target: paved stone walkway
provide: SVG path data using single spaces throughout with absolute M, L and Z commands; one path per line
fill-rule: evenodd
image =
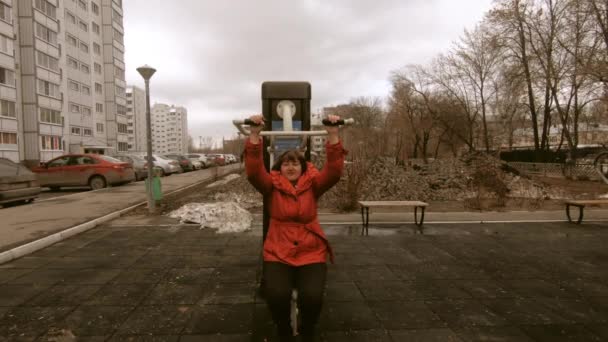
M 321 341 L 608 341 L 608 226 L 596 224 L 572 225 L 562 223 L 537 224 L 482 224 L 427 225 L 424 234 L 415 234 L 415 229 L 384 226 L 380 229 L 370 229 L 370 237 L 359 237 L 359 227 L 333 226 L 327 228 L 336 253 L 336 264 L 329 267 L 326 299 L 319 328 Z M 259 267 L 260 231 L 237 235 L 219 235 L 189 226 L 144 227 L 103 226 L 67 240 L 28 256 L 0 266 L 0 341 L 68 341 L 75 337 L 80 341 L 274 341 L 273 328 L 265 304 L 254 295 Z

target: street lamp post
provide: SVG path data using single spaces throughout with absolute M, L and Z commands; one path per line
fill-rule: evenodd
M 151 120 L 150 105 L 149 82 L 150 79 L 157 70 L 147 65 L 144 65 L 136 69 L 143 78 L 145 82 L 146 106 L 146 121 L 147 143 L 147 156 L 148 176 L 147 180 L 148 184 L 147 198 L 149 214 L 155 214 L 155 202 L 153 196 L 153 192 L 152 183 L 154 167 L 152 153 L 152 137 Z

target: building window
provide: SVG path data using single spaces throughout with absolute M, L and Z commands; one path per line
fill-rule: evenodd
M 84 31 L 87 32 L 88 32 L 88 26 L 84 21 L 80 20 L 79 21 L 79 28 Z
M 126 93 L 124 88 L 117 85 L 115 87 L 115 93 L 117 96 L 121 96 L 124 97 Z
M 79 0 L 78 3 L 79 7 L 84 10 L 87 11 L 87 3 L 85 1 L 81 0 Z
M 100 26 L 94 22 L 91 23 L 91 28 L 94 33 L 98 35 L 100 34 Z
M 83 107 L 85 106 L 81 107 L 82 114 L 87 115 L 91 115 L 91 108 L 87 107 Z
M 98 133 L 100 133 L 104 132 L 104 124 L 100 123 L 97 123 L 96 125 L 96 129 Z
M 62 125 L 62 120 L 61 113 L 58 111 L 44 108 L 40 108 L 40 122 L 47 123 Z
M 122 16 L 119 12 L 114 9 L 112 9 L 112 17 L 113 21 L 120 25 L 122 28 L 122 24 L 123 20 Z
M 85 128 L 83 130 L 83 135 L 86 136 L 92 136 L 93 134 L 91 129 Z
M 40 136 L 41 146 L 41 150 L 61 150 L 60 144 L 61 140 L 61 136 L 50 136 L 42 135 Z
M 95 43 L 93 43 L 93 52 L 98 55 L 102 54 L 101 53 L 101 48 L 99 44 Z
M 0 145 L 16 145 L 17 143 L 17 133 L 1 132 L 0 133 Z
M 0 67 L 0 83 L 11 86 L 15 86 L 15 76 L 14 71 Z
M 79 127 L 73 127 L 72 125 L 71 130 L 71 134 L 74 135 L 81 135 L 81 128 Z
M 69 89 L 77 92 L 81 89 L 80 88 L 79 83 L 70 80 L 69 82 L 68 80 Z
M 82 85 L 81 87 L 82 93 L 86 95 L 90 95 L 90 87 Z
M 99 15 L 99 7 L 95 2 L 91 2 L 91 7 L 92 11 L 94 14 Z
M 124 70 L 120 68 L 115 66 L 114 70 L 114 74 L 116 78 L 123 80 L 125 80 L 125 72 Z
M 127 109 L 125 106 L 117 104 L 116 107 L 117 116 L 118 115 L 126 115 Z
M 11 101 L 5 100 L 0 100 L 0 116 L 15 118 L 16 118 L 15 104 L 16 103 Z
M 38 80 L 38 87 L 39 93 L 50 97 L 58 98 L 60 97 L 59 86 L 59 85 L 42 80 Z
M 80 113 L 80 106 L 76 104 L 70 104 L 70 111 L 73 113 Z
M 78 40 L 73 36 L 66 33 L 66 40 L 68 44 L 74 47 L 78 47 Z
M 118 142 L 118 151 L 123 152 L 129 151 L 128 150 L 128 143 L 124 142 Z
M 7 22 L 12 23 L 12 21 L 11 8 L 5 4 L 1 2 L 0 3 L 0 19 L 1 19 Z
M 95 63 L 94 61 L 94 69 L 95 73 L 100 74 L 101 74 L 101 65 L 99 63 Z
M 49 17 L 53 19 L 57 19 L 56 10 L 56 6 L 45 0 L 36 0 L 35 3 L 35 7 Z
M 37 59 L 38 65 L 43 67 L 54 71 L 59 72 L 59 60 L 56 58 L 50 56 L 39 51 L 37 51 Z
M 115 28 L 114 27 L 113 34 L 113 38 L 117 41 L 124 45 L 124 35 L 119 31 Z
M 78 61 L 70 57 L 68 57 L 67 60 L 68 66 L 69 66 L 74 69 L 78 70 L 79 68 L 79 66 Z
M 99 94 L 102 94 L 102 85 L 99 83 L 95 83 L 95 92 Z
M 76 24 L 76 17 L 71 12 L 67 11 L 66 12 L 66 18 L 67 22 L 74 24 Z
M 90 68 L 87 64 L 81 63 L 81 71 L 87 74 L 91 73 L 90 72 Z
M 53 45 L 57 45 L 57 33 L 44 26 L 39 23 L 36 23 L 36 36 L 41 39 Z
M 124 124 L 118 123 L 117 125 L 118 129 L 118 133 L 122 133 L 126 134 L 128 129 L 126 124 Z
M 96 112 L 98 113 L 102 113 L 103 111 L 103 104 L 99 103 L 96 103 Z
M 13 56 L 14 54 L 14 41 L 11 39 L 3 35 L 0 35 L 0 52 L 2 52 L 8 55 Z
M 89 52 L 89 48 L 88 45 L 82 42 L 80 42 L 80 47 L 81 51 L 86 52 L 84 53 L 88 53 Z

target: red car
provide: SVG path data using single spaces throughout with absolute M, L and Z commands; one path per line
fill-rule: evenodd
M 122 161 L 108 156 L 95 154 L 71 154 L 58 157 L 40 165 L 31 170 L 37 174 L 40 187 L 48 187 L 55 191 L 61 187 L 80 186 L 88 186 L 94 190 L 104 188 L 109 185 L 129 183 L 135 180 L 135 173 L 131 164 Z

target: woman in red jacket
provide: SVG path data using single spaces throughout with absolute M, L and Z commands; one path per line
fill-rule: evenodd
M 289 151 L 282 154 L 275 163 L 270 173 L 266 172 L 263 162 L 262 145 L 259 134 L 263 126 L 263 116 L 255 115 L 249 118 L 261 126 L 250 126 L 251 133 L 245 147 L 245 161 L 248 180 L 260 192 L 270 200 L 270 223 L 263 249 L 265 289 L 264 294 L 282 342 L 291 340 L 290 315 L 291 288 L 298 288 L 298 301 L 302 322 L 299 331 L 305 341 L 312 341 L 314 337 L 314 328 L 320 314 L 326 277 L 326 261 L 328 254 L 333 263 L 333 255 L 328 241 L 318 221 L 317 214 L 317 199 L 340 180 L 344 163 L 345 151 L 339 139 L 337 126 L 326 126 L 328 137 L 326 147 L 327 161 L 320 172 L 297 151 Z M 329 115 L 328 119 L 332 122 L 339 120 L 338 116 Z

